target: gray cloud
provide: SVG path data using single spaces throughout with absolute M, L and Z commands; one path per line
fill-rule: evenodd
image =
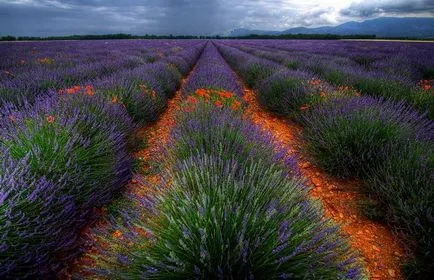
M 342 10 L 341 13 L 344 16 L 359 17 L 364 18 L 377 16 L 382 15 L 419 14 L 418 13 L 429 15 L 430 14 L 434 15 L 434 0 L 384 0 L 382 1 L 365 1 L 361 2 L 353 3 L 347 8 Z
M 297 26 L 313 26 L 338 24 L 344 21 L 374 17 L 380 15 L 413 15 L 434 14 L 434 0 L 394 0 L 368 0 L 363 2 L 350 0 L 336 0 L 329 4 L 319 0 L 298 1 L 294 0 L 265 0 L 261 1 L 249 0 L 127 0 L 120 1 L 112 0 L 14 0 L 8 1 L 0 0 L 0 35 L 32 35 L 39 36 L 81 34 L 97 34 L 121 32 L 136 34 L 214 34 L 220 33 L 237 28 L 243 28 L 273 30 L 282 30 Z

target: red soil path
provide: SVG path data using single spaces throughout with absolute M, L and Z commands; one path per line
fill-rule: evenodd
M 146 139 L 147 144 L 145 148 L 135 153 L 134 157 L 140 159 L 141 164 L 140 168 L 141 170 L 140 174 L 144 174 L 144 181 L 153 185 L 160 183 L 160 179 L 159 175 L 152 171 L 152 163 L 161 156 L 161 149 L 167 142 L 171 129 L 175 124 L 175 113 L 178 109 L 182 98 L 182 86 L 169 101 L 166 110 L 160 116 L 158 120 L 139 129 L 136 133 L 136 139 Z M 91 257 L 91 253 L 98 253 L 98 250 L 92 244 L 99 241 L 98 237 L 92 232 L 91 228 L 103 228 L 108 226 L 103 218 L 84 230 L 83 237 L 85 240 L 85 253 L 74 261 L 67 269 L 58 276 L 59 279 L 71 279 L 73 275 L 79 275 L 86 278 L 93 279 L 100 279 L 85 269 L 94 266 L 95 262 Z M 143 185 L 133 178 L 125 188 L 125 192 L 138 195 L 151 191 L 150 185 Z M 106 208 L 101 209 L 103 217 Z M 183 85 L 186 79 L 183 79 L 182 84 Z
M 352 246 L 359 251 L 365 263 L 371 279 L 404 279 L 399 268 L 404 256 L 404 252 L 396 238 L 388 227 L 368 219 L 358 211 L 357 202 L 367 198 L 357 190 L 361 183 L 354 180 L 341 180 L 331 177 L 312 163 L 303 150 L 302 142 L 300 140 L 301 127 L 282 118 L 276 117 L 261 108 L 255 97 L 253 90 L 244 89 L 244 99 L 248 104 L 246 112 L 253 122 L 261 126 L 265 130 L 271 132 L 279 143 L 288 149 L 289 153 L 297 157 L 300 170 L 307 179 L 308 184 L 312 186 L 311 195 L 321 200 L 324 206 L 326 216 L 330 217 L 339 224 L 345 233 L 349 235 Z

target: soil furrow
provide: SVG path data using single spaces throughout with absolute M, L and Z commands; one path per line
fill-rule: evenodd
M 140 173 L 146 184 L 141 184 L 137 179 L 133 178 L 127 185 L 124 190 L 125 193 L 140 196 L 150 191 L 153 191 L 151 185 L 155 185 L 160 183 L 160 172 L 154 172 L 153 167 L 154 163 L 161 159 L 162 149 L 169 138 L 171 128 L 176 124 L 175 116 L 180 104 L 182 100 L 182 90 L 186 81 L 194 69 L 182 80 L 180 87 L 171 99 L 169 99 L 167 107 L 161 114 L 157 121 L 138 129 L 135 133 L 135 138 L 141 141 L 145 141 L 145 147 L 134 153 L 134 158 L 139 160 L 140 164 Z M 106 211 L 104 207 L 101 211 L 102 218 L 98 220 L 95 224 L 84 231 L 85 246 L 83 254 L 71 264 L 69 268 L 58 277 L 64 279 L 79 275 L 85 277 L 90 275 L 86 268 L 93 266 L 94 262 L 90 256 L 92 252 L 99 252 L 93 245 L 99 239 L 91 232 L 96 228 L 103 228 L 109 226 L 104 218 Z
M 358 189 L 362 184 L 355 180 L 341 180 L 330 176 L 316 166 L 303 150 L 303 146 L 300 136 L 302 130 L 300 126 L 285 119 L 274 116 L 259 106 L 252 89 L 244 88 L 244 99 L 248 104 L 246 112 L 253 122 L 259 125 L 274 136 L 279 145 L 286 147 L 289 153 L 297 158 L 299 168 L 311 187 L 311 195 L 321 200 L 324 207 L 326 216 L 330 217 L 339 224 L 345 233 L 349 235 L 352 246 L 360 252 L 370 274 L 370 279 L 403 279 L 399 268 L 405 253 L 390 228 L 366 218 L 358 209 L 358 202 L 367 199 Z

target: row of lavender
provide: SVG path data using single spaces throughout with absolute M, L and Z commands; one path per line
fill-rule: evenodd
M 296 114 L 304 106 L 318 102 L 324 90 L 332 91 L 333 88 L 315 84 L 310 82 L 312 77 L 311 73 L 299 70 L 291 70 L 275 62 L 262 58 L 257 57 L 233 47 L 227 46 L 219 42 L 217 46 L 223 55 L 233 67 L 240 75 L 248 86 L 254 88 L 258 88 L 258 101 L 269 110 L 279 115 L 290 116 Z
M 432 262 L 434 250 L 432 207 L 434 199 L 434 123 L 402 102 L 395 102 L 381 98 L 362 96 L 352 91 L 333 93 L 324 88 L 317 91 L 315 79 L 305 82 L 310 73 L 288 69 L 280 64 L 247 53 L 237 48 L 230 47 L 227 42 L 218 44 L 218 48 L 227 61 L 235 68 L 248 84 L 256 89 L 257 98 L 264 107 L 275 113 L 296 119 L 304 128 L 303 135 L 308 150 L 322 168 L 335 175 L 343 177 L 357 177 L 363 179 L 366 192 L 374 199 L 369 205 L 371 214 L 376 213 L 376 218 L 391 222 L 397 230 L 410 236 L 408 244 L 415 253 L 417 262 L 415 266 L 408 266 L 409 272 L 417 274 L 421 277 L 431 275 L 433 268 Z
M 163 59 L 144 64 L 133 69 L 124 69 L 110 75 L 102 77 L 92 81 L 92 88 L 96 95 L 101 95 L 111 102 L 123 104 L 134 121 L 138 123 L 144 123 L 156 120 L 161 112 L 167 104 L 167 100 L 172 96 L 180 85 L 182 77 L 188 73 L 196 62 L 204 46 L 203 42 L 192 41 L 187 43 L 184 40 L 185 49 L 177 46 L 176 53 L 172 53 Z M 171 46 L 172 50 L 175 47 Z
M 48 93 L 37 96 L 28 101 L 24 98 L 19 106 L 2 97 L 0 132 L 0 153 L 2 161 L 0 167 L 0 278 L 52 278 L 66 263 L 80 253 L 78 239 L 80 232 L 95 216 L 92 210 L 108 202 L 111 198 L 131 177 L 132 164 L 129 148 L 129 137 L 138 123 L 144 124 L 156 118 L 167 103 L 167 99 L 178 89 L 182 78 L 196 62 L 204 46 L 202 42 L 184 42 L 182 49 L 161 61 L 144 64 L 133 69 L 120 69 L 117 73 L 86 83 L 86 85 L 63 89 L 51 89 Z M 91 53 L 95 43 L 79 44 L 92 49 L 86 51 Z M 63 49 L 56 43 L 51 56 Z M 40 43 L 40 47 L 49 43 Z
M 138 40 L 129 42 L 122 41 L 94 42 L 85 42 L 27 43 L 5 44 L 0 45 L 0 93 L 3 99 L 14 101 L 23 97 L 28 100 L 52 88 L 57 89 L 87 84 L 92 84 L 93 80 L 102 78 L 116 73 L 123 70 L 134 69 L 140 66 L 157 61 L 170 61 L 174 56 L 178 57 L 185 47 L 190 47 L 191 42 L 181 41 L 148 41 Z
M 264 41 L 240 40 L 242 41 L 229 42 L 239 46 L 243 45 L 255 47 L 261 49 L 271 49 L 278 55 L 286 56 L 288 58 L 292 58 L 295 63 L 299 62 L 303 64 L 309 60 L 319 60 L 319 63 L 327 62 L 336 67 L 350 67 L 354 73 L 371 72 L 376 72 L 378 77 L 378 75 L 389 78 L 397 78 L 404 82 L 413 82 L 420 79 L 432 77 L 432 70 L 434 67 L 434 61 L 432 54 L 434 47 L 432 44 L 386 42 L 354 42 L 344 41 L 294 40 L 290 42 L 282 40 L 262 40 Z M 291 56 L 287 55 L 291 52 Z M 305 56 L 309 53 L 309 57 Z
M 219 90 L 223 89 L 235 94 L 241 98 L 243 93 L 241 85 L 237 82 L 237 77 L 227 63 L 223 59 L 216 48 L 209 42 L 201 58 L 198 62 L 195 70 L 183 89 L 184 95 L 189 95 L 193 93 L 198 89 L 204 89 L 206 88 Z
M 82 65 L 105 62 L 106 64 L 111 60 L 117 61 L 123 59 L 125 64 L 129 61 L 138 63 L 151 62 L 168 55 L 178 53 L 186 47 L 190 46 L 192 42 L 176 40 L 171 41 L 165 40 L 131 40 L 127 41 L 119 40 L 111 40 L 106 42 L 98 41 L 60 41 L 55 43 L 51 42 L 24 43 L 4 44 L 0 45 L 1 56 L 0 65 L 1 69 L 10 73 L 2 73 L 1 79 L 13 77 L 18 78 L 28 72 L 38 72 L 45 68 L 62 71 Z
M 434 44 L 422 44 L 371 42 L 304 41 L 295 41 L 290 44 L 284 41 L 225 41 L 230 45 L 258 56 L 277 62 L 291 69 L 298 69 L 309 72 L 314 76 L 320 77 L 335 86 L 348 86 L 357 90 L 363 94 L 403 100 L 423 112 L 427 111 L 430 117 L 434 118 L 434 89 L 433 85 L 434 73 L 434 60 L 432 54 L 434 50 Z
M 241 102 L 241 88 L 234 74 L 219 53 L 213 43 L 208 43 L 195 69 L 183 90 L 187 98 L 177 116 L 177 125 L 173 128 L 166 150 L 168 170 L 163 175 L 163 185 L 142 200 L 138 208 L 120 211 L 127 222 L 103 234 L 107 245 L 92 258 L 97 260 L 97 267 L 89 268 L 94 272 L 110 279 L 217 279 L 278 278 L 364 279 L 365 275 L 355 255 L 335 224 L 325 218 L 319 206 L 308 198 L 307 189 L 292 157 L 287 157 L 287 151 L 274 146 L 274 139 L 243 117 L 242 107 L 233 107 L 234 102 Z M 227 99 L 232 100 L 232 104 L 225 104 Z

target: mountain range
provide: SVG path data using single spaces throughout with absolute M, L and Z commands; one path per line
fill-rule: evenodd
M 304 27 L 297 27 L 281 31 L 254 30 L 241 28 L 230 31 L 227 35 L 231 37 L 246 36 L 251 34 L 264 35 L 302 34 L 325 34 L 348 35 L 356 34 L 361 35 L 375 35 L 378 37 L 401 37 L 424 38 L 434 38 L 434 18 L 402 17 L 382 17 L 374 19 L 368 20 L 361 22 L 351 21 L 335 26 L 324 26 L 312 28 Z

